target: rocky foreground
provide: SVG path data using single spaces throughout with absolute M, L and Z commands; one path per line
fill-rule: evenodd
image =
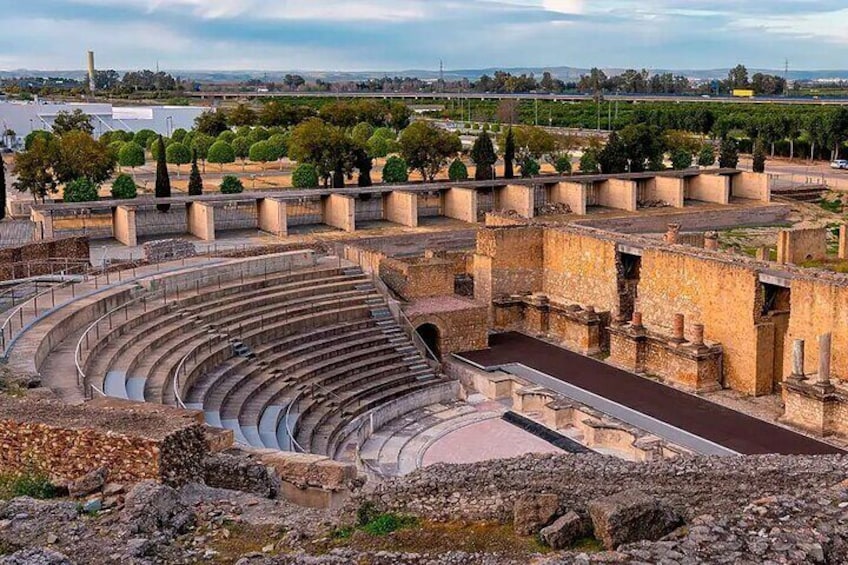
M 361 564 L 692 563 L 845 563 L 848 555 L 848 457 L 799 457 L 695 458 L 639 464 L 593 455 L 534 456 L 462 466 L 437 465 L 404 478 L 365 486 L 338 512 L 310 510 L 254 495 L 191 484 L 177 489 L 146 481 L 133 486 L 107 484 L 79 499 L 35 500 L 24 496 L 0 503 L 0 564 L 128 563 Z

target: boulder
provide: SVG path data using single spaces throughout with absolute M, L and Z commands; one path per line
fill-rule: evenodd
M 162 485 L 154 481 L 141 481 L 127 494 L 124 507 L 121 513 L 121 520 L 127 527 L 130 534 L 154 534 L 158 532 L 171 533 L 183 533 L 194 524 L 195 518 L 193 511 L 181 503 L 177 491 L 169 486 Z
M 519 535 L 533 535 L 549 524 L 556 518 L 559 508 L 559 500 L 557 494 L 524 494 L 517 499 L 514 506 L 514 530 Z
M 588 508 L 596 538 L 603 542 L 605 548 L 612 550 L 622 544 L 645 540 L 655 541 L 671 532 L 683 523 L 681 516 L 671 507 L 641 492 L 635 491 L 623 492 L 590 502 Z
M 550 547 L 557 550 L 569 548 L 577 541 L 587 536 L 591 533 L 591 525 L 588 520 L 573 511 L 571 511 L 554 521 L 554 523 L 542 529 L 540 533 L 542 540 Z
M 94 492 L 102 489 L 106 482 L 108 471 L 105 467 L 101 467 L 90 472 L 68 483 L 67 487 L 69 495 L 78 498 L 84 497 Z

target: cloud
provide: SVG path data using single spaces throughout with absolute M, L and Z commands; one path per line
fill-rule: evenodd
M 158 60 L 164 69 L 353 70 L 436 68 L 442 58 L 447 68 L 547 66 L 665 68 L 700 68 L 733 66 L 738 62 L 760 67 L 780 67 L 787 56 L 795 68 L 838 68 L 844 64 L 838 49 L 822 49 L 822 43 L 845 44 L 841 24 L 848 15 L 843 0 L 534 0 L 25 0 L 6 15 L 0 41 L 0 67 L 83 68 L 85 50 L 96 49 L 99 67 L 124 69 L 150 67 Z

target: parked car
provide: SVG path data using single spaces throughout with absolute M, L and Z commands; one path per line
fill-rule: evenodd
M 836 160 L 831 162 L 831 168 L 836 169 L 848 169 L 848 160 L 847 160 L 839 159 L 841 160 Z

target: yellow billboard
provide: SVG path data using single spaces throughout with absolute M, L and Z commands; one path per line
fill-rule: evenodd
M 754 91 L 750 89 L 734 89 L 732 92 L 732 96 L 737 97 L 747 97 L 749 98 L 754 97 Z

